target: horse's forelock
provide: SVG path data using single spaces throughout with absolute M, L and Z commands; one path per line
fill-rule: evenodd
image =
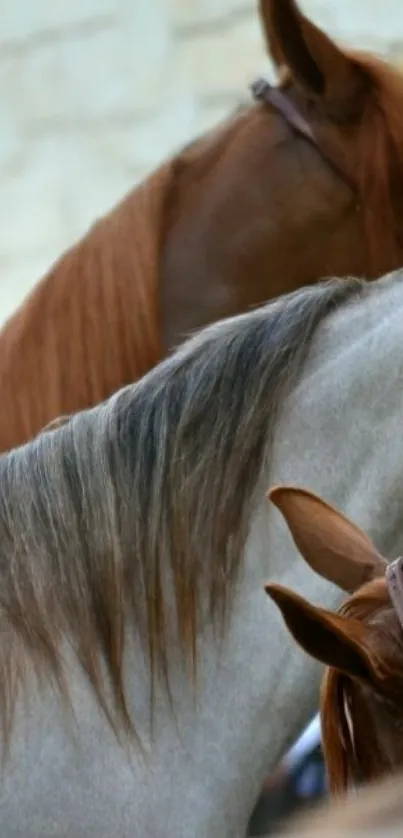
M 382 712 L 382 700 L 372 705 L 371 697 L 376 693 L 379 699 L 390 697 L 393 702 L 397 687 L 401 693 L 402 678 L 401 673 L 401 626 L 390 601 L 384 577 L 369 581 L 345 600 L 338 613 L 350 620 L 349 631 L 351 637 L 362 637 L 362 631 L 358 632 L 363 624 L 368 628 L 366 652 L 370 661 L 371 681 L 365 684 L 358 678 L 350 678 L 333 667 L 326 667 L 321 689 L 320 706 L 324 755 L 331 792 L 335 794 L 343 794 L 351 783 L 356 783 L 376 775 L 377 752 L 374 741 L 368 749 L 368 720 L 373 712 Z
M 346 713 L 345 676 L 335 669 L 329 666 L 326 670 L 322 685 L 320 706 L 321 707 L 322 743 L 328 780 L 331 793 L 337 795 L 346 791 L 349 783 L 354 774 L 355 759 L 354 752 L 354 744 Z

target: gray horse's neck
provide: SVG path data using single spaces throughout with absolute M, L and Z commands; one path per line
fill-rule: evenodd
M 262 584 L 269 579 L 286 584 L 331 608 L 338 604 L 339 593 L 312 573 L 299 557 L 277 512 L 269 507 L 263 493 L 275 482 L 291 482 L 309 487 L 336 504 L 369 532 L 381 550 L 392 555 L 402 552 L 403 543 L 398 486 L 403 465 L 403 447 L 400 440 L 403 393 L 403 277 L 396 276 L 379 282 L 365 298 L 342 308 L 321 326 L 298 386 L 283 405 L 270 464 L 261 488 L 262 497 L 251 524 L 244 566 L 227 639 L 219 653 L 214 638 L 206 636 L 201 651 L 198 702 L 193 706 L 180 677 L 174 687 L 179 732 L 161 695 L 156 701 L 155 743 L 143 757 L 134 749 L 129 755 L 117 745 L 99 713 L 85 679 L 72 665 L 73 697 L 79 734 L 74 743 L 57 700 L 46 692 L 40 701 L 33 699 L 29 715 L 21 707 L 12 761 L 7 765 L 0 791 L 1 838 L 82 838 L 169 838 L 238 838 L 244 834 L 247 821 L 266 771 L 273 765 L 316 709 L 320 669 L 300 652 L 288 636 L 279 615 L 262 590 Z M 145 732 L 149 700 L 147 682 L 141 661 L 133 649 L 127 664 L 127 688 L 133 699 L 141 734 Z
M 398 271 L 375 284 L 367 298 L 350 304 L 325 321 L 319 328 L 299 384 L 284 403 L 267 477 L 268 486 L 278 483 L 292 483 L 311 489 L 339 508 L 367 532 L 384 555 L 392 557 L 401 554 L 403 547 L 402 491 L 403 451 L 401 432 L 403 417 L 403 273 Z M 277 690 L 281 697 L 281 711 L 270 716 L 271 756 L 274 761 L 284 752 L 285 743 L 298 734 L 316 709 L 321 668 L 305 656 L 281 627 L 274 608 L 269 605 L 270 637 L 276 636 L 273 667 L 278 671 Z M 336 608 L 343 596 L 338 590 L 321 579 L 301 560 L 279 513 L 274 508 L 269 510 L 266 520 L 267 536 L 262 538 L 262 527 L 252 528 L 250 551 L 255 554 L 254 539 L 263 541 L 270 579 L 290 586 L 301 594 L 329 608 Z

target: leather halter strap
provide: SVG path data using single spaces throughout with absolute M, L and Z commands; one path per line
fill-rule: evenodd
M 324 153 L 315 136 L 309 124 L 293 103 L 280 88 L 272 86 L 265 78 L 260 78 L 251 85 L 251 91 L 255 100 L 268 104 L 281 115 L 289 126 L 294 130 L 297 135 L 301 136 L 313 145 L 337 176 L 343 180 L 350 190 L 356 192 L 357 188 L 348 177 L 334 161 Z

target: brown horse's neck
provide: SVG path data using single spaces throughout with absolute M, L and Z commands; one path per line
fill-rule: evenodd
M 80 243 L 68 251 L 37 286 L 13 317 L 6 323 L 0 335 L 0 385 L 2 409 L 0 413 L 0 450 L 6 450 L 30 439 L 55 417 L 89 407 L 105 399 L 113 392 L 144 374 L 161 359 L 158 291 L 160 218 L 171 171 L 168 165 L 161 168 L 135 190 L 112 212 L 97 223 Z

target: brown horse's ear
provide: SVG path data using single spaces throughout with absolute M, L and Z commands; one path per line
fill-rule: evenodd
M 365 626 L 359 622 L 317 607 L 283 586 L 268 583 L 265 587 L 266 592 L 279 608 L 285 623 L 292 636 L 307 654 L 324 664 L 335 668 L 347 675 L 371 681 L 373 673 Z
M 299 85 L 322 106 L 327 116 L 338 121 L 344 121 L 358 114 L 363 105 L 363 96 L 369 87 L 369 80 L 363 68 L 343 51 L 323 32 L 300 12 L 295 0 L 260 0 L 260 13 L 270 54 L 277 68 L 287 68 L 293 79 Z
M 284 517 L 299 552 L 314 571 L 343 590 L 352 593 L 368 581 L 385 575 L 387 561 L 380 555 L 367 535 L 348 519 L 313 493 L 300 488 L 289 486 L 279 486 L 273 488 L 268 494 L 269 499 L 276 505 Z

